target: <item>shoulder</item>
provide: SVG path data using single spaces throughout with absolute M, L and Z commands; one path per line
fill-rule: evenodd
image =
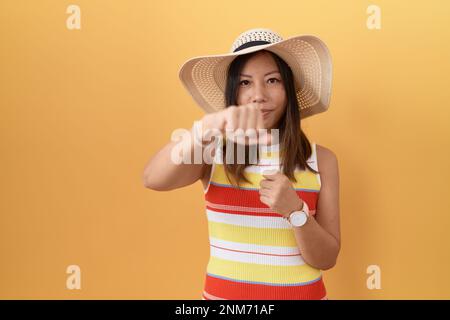
M 322 170 L 323 170 L 325 174 L 332 174 L 336 175 L 338 172 L 338 160 L 336 154 L 330 149 L 324 146 L 316 144 L 317 161 L 318 163 L 319 170 L 322 174 Z
M 323 161 L 337 161 L 337 157 L 335 153 L 330 149 L 324 146 L 317 144 L 316 145 L 316 149 L 317 155 L 319 162 L 322 158 Z

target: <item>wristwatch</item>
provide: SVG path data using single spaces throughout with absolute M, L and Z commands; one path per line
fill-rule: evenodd
M 298 211 L 293 211 L 289 216 L 288 220 L 291 225 L 295 227 L 300 227 L 302 226 L 306 223 L 309 216 L 309 209 L 306 202 L 304 200 L 303 202 L 303 206 L 302 210 Z

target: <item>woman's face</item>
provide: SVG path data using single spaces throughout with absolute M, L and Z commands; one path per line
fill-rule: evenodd
M 275 61 L 270 53 L 261 51 L 252 56 L 246 63 L 241 73 L 239 80 L 239 85 L 237 99 L 238 105 L 242 105 L 254 102 L 260 104 L 263 115 L 265 127 L 268 129 L 276 128 L 280 119 L 284 113 L 286 108 L 287 100 L 284 84 Z

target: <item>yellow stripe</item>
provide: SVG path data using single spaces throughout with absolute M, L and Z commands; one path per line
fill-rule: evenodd
M 209 236 L 224 240 L 243 243 L 248 243 L 260 245 L 265 245 L 289 247 L 293 247 L 297 246 L 294 231 L 290 229 L 261 228 L 240 226 L 223 223 L 208 221 L 209 232 Z
M 232 261 L 226 260 L 211 256 L 207 268 L 207 272 L 216 275 L 230 278 L 238 280 L 242 280 L 258 282 L 265 282 L 279 284 L 290 284 L 308 282 L 316 279 L 321 276 L 321 271 L 306 264 L 299 266 L 282 266 L 264 265 Z
M 314 173 L 308 170 L 299 170 L 293 173 L 298 183 L 293 183 L 293 187 L 300 189 L 302 188 L 320 191 L 320 186 L 318 182 Z M 225 174 L 224 169 L 224 165 L 216 163 L 215 167 L 211 181 L 220 184 L 231 185 Z M 261 174 L 245 172 L 245 176 L 249 179 L 250 183 L 243 181 L 241 182 L 240 186 L 246 188 L 259 188 L 260 183 L 264 178 Z

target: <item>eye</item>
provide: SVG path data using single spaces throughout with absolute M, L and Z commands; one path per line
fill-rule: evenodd
M 276 81 L 271 83 L 273 83 L 282 82 L 279 79 L 275 78 L 271 78 L 267 80 L 270 81 L 274 80 Z M 247 80 L 243 80 L 239 82 L 239 86 L 240 84 L 242 87 L 243 83 L 245 85 L 250 82 Z
M 274 80 L 276 80 L 276 82 L 280 82 L 281 81 L 276 78 L 271 78 L 267 81 Z

